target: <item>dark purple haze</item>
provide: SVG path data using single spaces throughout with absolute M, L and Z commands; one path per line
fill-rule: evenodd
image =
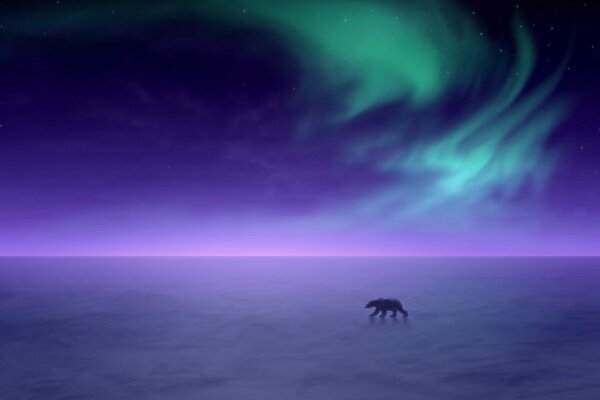
M 217 17 L 199 6 L 198 14 L 154 10 L 143 3 L 129 2 L 7 2 L 0 8 L 0 255 L 587 255 L 600 254 L 600 120 L 599 95 L 600 47 L 599 8 L 594 3 L 529 1 L 517 7 L 513 2 L 465 1 L 452 5 L 485 32 L 486 49 L 509 54 L 507 64 L 517 56 L 510 29 L 518 12 L 531 31 L 537 55 L 532 77 L 523 90 L 524 98 L 566 61 L 557 86 L 527 120 L 564 103 L 564 117 L 557 118 L 534 155 L 520 154 L 519 164 L 536 163 L 510 190 L 503 179 L 482 184 L 476 189 L 467 181 L 450 195 L 437 186 L 435 175 L 450 172 L 460 177 L 462 165 L 449 158 L 442 171 L 436 169 L 439 158 L 411 158 L 443 135 L 457 131 L 454 118 L 475 120 L 481 103 L 495 91 L 492 85 L 445 93 L 416 106 L 401 96 L 384 104 L 377 104 L 339 122 L 336 116 L 346 91 L 321 96 L 314 80 L 306 82 L 312 64 L 269 22 L 243 24 Z M 391 138 L 400 129 L 419 134 L 392 144 L 400 170 L 382 166 L 378 157 L 389 156 L 385 148 L 366 159 L 348 157 L 348 152 L 373 137 Z M 479 73 L 495 76 L 497 58 L 490 58 Z M 510 148 L 499 146 L 495 160 Z M 100 13 L 113 7 L 115 18 Z

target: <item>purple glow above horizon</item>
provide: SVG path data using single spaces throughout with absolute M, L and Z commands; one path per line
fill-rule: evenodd
M 0 60 L 0 255 L 467 255 L 600 255 L 600 114 L 598 102 L 600 64 L 596 7 L 564 2 L 547 7 L 537 0 L 521 7 L 516 24 L 514 5 L 491 5 L 487 2 L 431 1 L 441 9 L 440 24 L 433 31 L 431 9 L 408 2 L 331 2 L 324 8 L 314 1 L 290 2 L 290 9 L 274 10 L 269 0 L 220 2 L 175 1 L 173 8 L 153 6 L 141 11 L 134 2 L 101 2 L 89 0 L 78 5 L 27 2 L 0 8 L 5 39 Z M 390 9 L 413 14 L 410 28 L 399 27 L 387 17 Z M 356 31 L 382 22 L 363 43 Z M 395 56 L 393 50 L 412 52 L 414 60 Z M 407 43 L 389 39 L 403 34 Z M 311 23 L 315 10 L 322 20 Z M 457 54 L 471 59 L 457 62 Z

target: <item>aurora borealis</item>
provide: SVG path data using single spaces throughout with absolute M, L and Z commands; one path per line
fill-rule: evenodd
M 0 255 L 594 255 L 600 247 L 600 113 L 597 104 L 600 39 L 595 23 L 599 9 L 590 2 L 507 2 L 501 5 L 483 1 L 401 0 L 289 0 L 177 1 L 156 2 L 64 1 L 10 2 L 0 7 Z

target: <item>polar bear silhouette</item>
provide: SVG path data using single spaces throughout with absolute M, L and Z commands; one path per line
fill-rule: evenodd
M 404 309 L 401 303 L 398 299 L 392 298 L 381 298 L 369 301 L 364 308 L 375 308 L 374 312 L 368 316 L 375 316 L 381 312 L 380 318 L 384 318 L 389 310 L 392 312 L 392 317 L 396 317 L 397 312 L 400 312 L 404 317 L 408 317 L 408 312 Z

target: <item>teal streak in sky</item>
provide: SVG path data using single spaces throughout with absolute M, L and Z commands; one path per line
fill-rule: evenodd
M 362 203 L 361 209 L 368 213 L 375 213 L 385 210 L 399 220 L 435 213 L 453 220 L 466 221 L 470 214 L 485 214 L 485 209 L 494 213 L 506 211 L 509 207 L 503 207 L 524 191 L 530 199 L 543 188 L 556 162 L 556 155 L 545 149 L 545 142 L 551 132 L 565 117 L 568 108 L 562 103 L 548 101 L 564 72 L 564 65 L 559 66 L 554 74 L 536 87 L 524 91 L 534 69 L 535 53 L 532 38 L 520 22 L 515 24 L 516 52 L 514 63 L 507 72 L 495 71 L 503 76 L 505 82 L 498 91 L 482 103 L 481 107 L 453 125 L 443 128 L 441 133 L 419 132 L 423 139 L 419 140 L 408 149 L 390 150 L 385 156 L 375 160 L 375 168 L 384 173 L 401 178 L 412 177 L 423 182 L 408 188 L 400 182 L 384 190 Z M 401 131 L 387 134 L 375 139 L 362 141 L 351 149 L 354 157 L 360 160 L 371 159 L 368 155 L 392 143 L 406 133 Z

